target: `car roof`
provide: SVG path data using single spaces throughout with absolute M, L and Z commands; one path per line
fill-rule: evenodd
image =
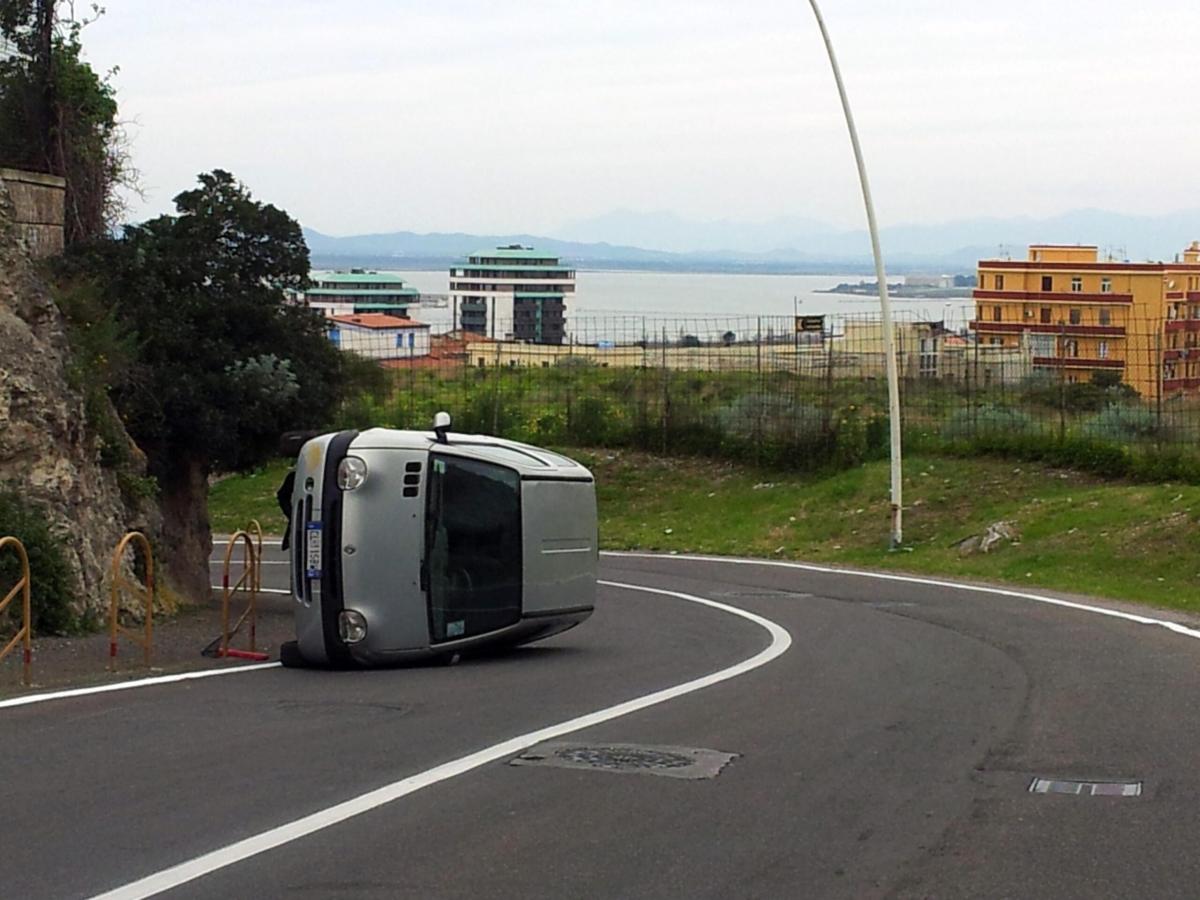
M 373 428 L 360 432 L 351 444 L 351 449 L 400 449 L 434 451 L 450 455 L 496 463 L 516 469 L 525 477 L 562 478 L 591 478 L 591 473 L 583 466 L 567 457 L 545 449 L 488 435 L 448 433 L 446 444 L 438 442 L 435 434 L 431 432 L 381 428 Z

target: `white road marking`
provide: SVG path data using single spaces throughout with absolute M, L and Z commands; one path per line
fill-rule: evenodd
M 766 630 L 772 639 L 770 645 L 749 659 L 708 675 L 550 726 L 518 736 L 361 795 L 328 808 L 229 845 L 100 895 L 95 900 L 133 900 L 152 896 L 256 855 L 307 836 L 402 798 L 417 791 L 519 753 L 531 746 L 618 718 L 734 678 L 765 665 L 785 652 L 791 644 L 790 634 L 776 623 L 750 612 L 712 600 L 679 592 L 616 582 L 600 581 L 605 586 L 675 597 L 719 610 L 753 622 Z
M 291 591 L 287 589 L 263 588 L 258 588 L 258 594 L 267 594 L 290 595 Z M 224 590 L 223 585 L 210 585 L 211 590 Z
M 1133 613 L 1012 589 L 958 583 L 930 578 L 830 567 L 796 562 L 697 555 L 605 551 L 600 555 L 617 558 L 626 557 L 662 560 L 681 560 L 795 569 L 825 574 L 858 577 L 938 587 L 969 592 L 990 594 L 1026 600 L 1124 620 L 1139 624 L 1157 626 L 1187 637 L 1200 639 L 1200 630 L 1174 622 Z
M 279 667 L 281 663 L 275 662 L 189 672 L 131 680 L 117 683 L 16 697 L 0 701 L 0 708 L 8 708 L 55 700 L 71 698 L 165 684 L 169 684 L 218 676 L 244 673 L 263 669 Z
M 290 565 L 290 561 L 286 560 L 270 560 L 265 559 L 261 560 L 261 565 Z M 209 564 L 211 566 L 223 566 L 224 562 L 223 560 L 216 560 L 210 559 Z M 240 563 L 241 559 L 236 559 L 232 562 L 236 565 Z

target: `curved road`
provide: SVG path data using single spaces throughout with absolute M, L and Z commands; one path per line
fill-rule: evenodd
M 665 557 L 605 556 L 602 578 L 670 593 L 607 585 L 589 623 L 540 645 L 451 667 L 362 672 L 256 671 L 0 709 L 0 757 L 4 782 L 5 897 L 145 896 L 169 883 L 171 897 L 938 897 L 1195 897 L 1200 879 L 1199 728 L 1193 683 L 1200 668 L 1200 635 L 996 592 L 804 568 Z M 524 743 L 498 747 L 493 758 L 386 803 L 368 792 L 433 781 L 432 769 L 518 737 L 747 662 L 721 681 L 579 730 L 557 740 L 712 749 L 738 755 L 716 777 L 695 779 L 509 763 Z M 1141 783 L 1141 796 L 1033 794 L 1027 788 L 1035 778 Z M 364 810 L 314 831 L 308 824 L 350 800 Z M 771 627 L 686 597 L 707 599 L 761 616 Z M 153 877 L 192 860 L 191 880 Z M 274 846 L 251 856 L 229 849 L 257 839 Z M 283 585 L 286 568 L 278 565 L 264 581 Z

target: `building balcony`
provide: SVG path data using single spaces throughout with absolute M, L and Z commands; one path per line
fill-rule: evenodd
M 1192 332 L 1200 332 L 1200 319 L 1180 319 L 1176 320 L 1169 320 L 1164 324 L 1164 329 L 1167 333 Z
M 1033 357 L 1033 363 L 1034 367 L 1093 369 L 1120 369 L 1125 367 L 1125 361 L 1120 359 L 1072 357 L 1056 357 Z
M 1100 325 L 1038 323 L 1010 323 L 979 320 L 969 322 L 970 329 L 978 332 L 1003 334 L 1020 333 L 1078 336 L 1126 337 L 1126 328 L 1122 326 Z
M 1163 391 L 1186 390 L 1200 388 L 1200 378 L 1195 377 L 1191 378 L 1178 378 L 1164 379 L 1162 383 Z
M 1074 305 L 1105 304 L 1133 304 L 1133 294 L 1101 293 L 1021 291 L 975 289 L 972 296 L 977 300 L 998 300 L 1014 302 L 1038 302 Z

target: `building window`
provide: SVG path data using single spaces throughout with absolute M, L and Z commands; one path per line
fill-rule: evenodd
M 1112 293 L 1112 279 L 1109 277 L 1105 277 L 1101 279 L 1101 293 Z
M 1100 341 L 1098 344 L 1098 357 L 1101 359 L 1108 359 L 1108 341 Z
M 1077 308 L 1071 308 L 1069 311 L 1069 322 L 1073 325 L 1079 325 L 1082 321 L 1081 309 Z
M 1072 358 L 1079 358 L 1079 344 L 1077 340 L 1069 340 L 1064 343 L 1064 356 Z
M 999 291 L 1004 289 L 1004 274 L 996 274 L 995 277 L 995 289 Z
M 1042 292 L 1049 292 L 1053 290 L 1053 277 L 1048 275 L 1042 277 L 1041 284 L 1042 282 Z
M 1071 282 L 1071 288 L 1072 292 L 1082 292 L 1083 286 L 1081 276 L 1073 276 Z
M 1040 307 L 1040 322 L 1043 324 L 1051 324 L 1052 320 L 1052 309 L 1049 307 Z
M 1043 334 L 1034 334 L 1029 336 L 1029 345 L 1034 356 L 1039 357 L 1049 357 L 1055 355 L 1055 347 L 1056 339 L 1053 335 Z
M 1098 321 L 1101 326 L 1107 326 L 1111 324 L 1111 311 L 1106 308 L 1101 308 L 1098 312 Z
M 1002 307 L 998 306 L 993 306 L 993 321 L 997 322 L 1002 321 Z

